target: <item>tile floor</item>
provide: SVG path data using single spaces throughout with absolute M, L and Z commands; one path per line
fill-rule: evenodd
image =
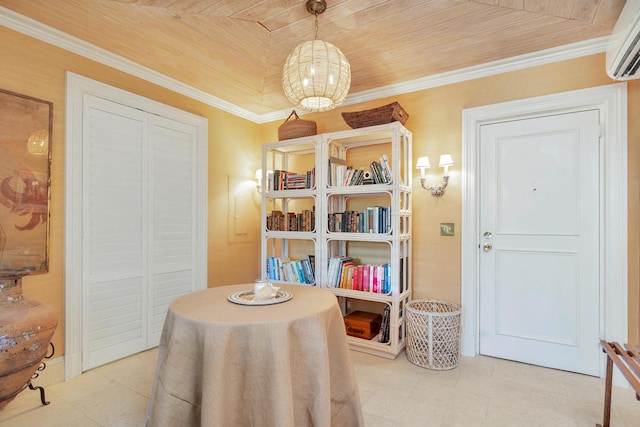
M 602 421 L 604 380 L 596 378 L 487 357 L 461 358 L 458 368 L 447 371 L 433 371 L 410 364 L 403 352 L 395 361 L 352 351 L 352 358 L 358 379 L 366 427 L 463 427 L 593 426 Z M 106 426 L 144 426 L 157 354 L 155 349 L 92 370 L 67 382 L 61 382 L 46 386 L 46 395 L 52 404 L 41 406 L 38 392 L 25 390 L 0 413 L 0 427 L 18 426 L 22 427 L 41 426 L 79 427 Z M 640 405 L 631 389 L 614 387 L 612 417 L 612 427 L 640 427 Z M 43 385 L 63 376 L 63 364 L 54 361 L 34 384 Z

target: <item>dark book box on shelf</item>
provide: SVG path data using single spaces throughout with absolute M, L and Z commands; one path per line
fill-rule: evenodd
M 382 319 L 381 315 L 362 311 L 356 311 L 349 314 L 344 317 L 346 332 L 348 335 L 369 340 L 376 336 L 379 333 Z

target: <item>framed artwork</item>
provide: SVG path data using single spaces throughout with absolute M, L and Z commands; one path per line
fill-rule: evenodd
M 49 214 L 51 153 L 50 149 L 52 129 L 53 106 L 50 102 L 0 89 L 0 270 L 26 270 L 33 273 L 48 271 L 49 241 Z

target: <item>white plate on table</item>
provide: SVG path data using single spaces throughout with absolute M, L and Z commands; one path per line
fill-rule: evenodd
M 281 303 L 289 300 L 292 298 L 292 294 L 289 292 L 281 290 L 278 290 L 276 295 L 274 298 L 261 300 L 254 300 L 254 293 L 253 289 L 248 291 L 242 291 L 231 294 L 228 297 L 228 301 L 236 304 L 245 305 L 269 305 Z

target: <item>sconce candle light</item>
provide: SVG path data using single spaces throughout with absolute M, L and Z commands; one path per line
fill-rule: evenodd
M 443 178 L 443 183 L 440 185 L 426 185 L 426 178 L 425 169 L 431 168 L 428 156 L 419 157 L 416 164 L 416 168 L 421 170 L 421 186 L 426 190 L 431 191 L 432 196 L 436 197 L 440 197 L 443 195 L 448 184 L 449 177 L 448 168 L 453 165 L 451 154 L 442 154 L 440 157 L 439 166 L 444 168 L 445 170 Z
M 257 169 L 254 177 L 255 178 L 257 182 L 256 189 L 258 193 L 261 193 L 262 187 L 262 169 Z

